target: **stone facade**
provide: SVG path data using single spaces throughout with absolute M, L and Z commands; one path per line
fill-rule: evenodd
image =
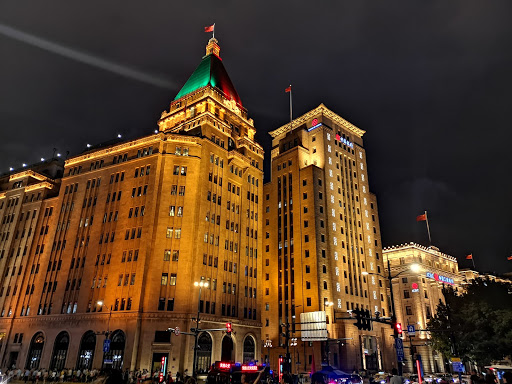
M 433 246 L 427 247 L 411 242 L 411 243 L 388 247 L 383 250 L 384 259 L 390 263 L 392 277 L 400 273 L 397 278 L 393 279 L 393 293 L 397 318 L 397 322 L 402 323 L 405 354 L 405 360 L 404 372 L 413 372 L 412 362 L 420 359 L 425 373 L 445 372 L 445 362 L 442 356 L 432 349 L 429 344 L 430 334 L 425 331 L 428 321 L 435 313 L 439 301 L 444 299 L 442 290 L 444 284 L 454 285 L 459 288 L 462 282 L 462 276 L 459 272 L 456 258 L 443 253 L 437 248 Z M 417 331 L 414 337 L 409 337 L 407 330 L 407 325 L 414 325 Z M 414 263 L 420 266 L 420 272 L 412 272 L 411 267 Z
M 392 330 L 390 325 L 375 323 L 372 331 L 358 331 L 350 317 L 350 311 L 356 308 L 369 309 L 372 315 L 377 311 L 381 317 L 390 316 L 385 284 L 373 278 L 363 276 L 361 272 L 383 273 L 383 260 L 376 198 L 369 190 L 366 155 L 362 139 L 364 132 L 325 107 L 322 105 L 272 132 L 271 181 L 264 186 L 265 224 L 263 282 L 262 337 L 274 346 L 268 349 L 272 366 L 277 366 L 277 356 L 286 354 L 285 341 L 280 332 L 280 324 L 292 323 L 292 337 L 298 339 L 298 345 L 291 348 L 292 372 L 309 372 L 313 361 L 319 368 L 321 361 L 350 372 L 354 368 L 374 371 L 390 368 L 396 364 L 392 354 Z M 329 342 L 300 342 L 300 313 L 326 311 Z
M 222 358 L 237 361 L 258 359 L 261 347 L 260 335 L 262 227 L 263 149 L 254 140 L 255 128 L 243 105 L 216 87 L 206 84 L 174 100 L 158 121 L 158 132 L 131 141 L 105 144 L 66 160 L 63 173 L 52 178 L 37 172 L 14 172 L 0 179 L 0 272 L 2 277 L 0 301 L 0 331 L 2 338 L 0 361 L 2 366 L 58 368 L 100 368 L 107 365 L 124 369 L 158 369 L 162 357 L 167 358 L 169 371 L 192 371 L 194 337 L 185 335 L 175 336 L 166 330 L 178 327 L 184 332 L 195 326 L 197 313 L 201 312 L 200 329 L 223 329 L 228 321 L 233 324 L 233 335 L 220 331 L 205 332 L 199 336 L 198 368 L 207 369 L 211 363 Z M 193 282 L 209 283 L 200 292 Z M 110 351 L 103 353 L 105 339 L 110 340 Z M 210 41 L 206 58 L 218 44 Z M 220 75 L 227 77 L 222 66 Z M 35 193 L 36 198 L 24 200 Z

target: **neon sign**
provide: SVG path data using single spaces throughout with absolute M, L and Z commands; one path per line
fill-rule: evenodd
M 414 293 L 419 292 L 419 287 L 417 283 L 413 283 L 411 284 L 412 292 Z
M 242 371 L 258 371 L 258 367 L 256 365 L 252 365 L 248 366 L 247 365 L 243 365 L 242 367 Z
M 229 363 L 224 362 L 220 362 L 219 365 L 219 369 L 229 369 L 231 368 L 231 364 Z
M 339 134 L 336 134 L 336 140 L 343 143 L 344 144 L 350 147 L 353 147 L 353 143 L 352 143 L 346 139 L 341 137 Z
M 435 279 L 436 281 L 440 281 L 440 282 L 452 285 L 454 284 L 454 280 L 451 278 L 440 275 L 436 274 L 438 273 L 426 272 L 426 277 L 431 279 Z

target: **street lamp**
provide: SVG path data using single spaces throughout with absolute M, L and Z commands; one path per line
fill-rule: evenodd
M 102 332 L 105 334 L 105 338 L 107 339 L 109 337 L 110 333 L 110 322 L 112 310 L 112 306 L 110 306 L 109 316 L 108 319 L 107 326 L 107 330 Z M 100 307 L 98 311 L 99 312 L 101 312 L 105 304 L 104 303 L 101 299 L 96 302 L 99 307 Z
M 200 320 L 201 304 L 200 306 L 201 301 L 201 297 L 202 287 L 207 288 L 208 286 L 208 282 L 202 281 L 198 282 L 194 282 L 194 287 L 199 287 L 198 306 L 196 321 L 196 327 L 194 331 L 194 335 L 195 341 L 193 359 L 193 377 L 197 379 L 197 356 L 198 344 L 199 326 Z
M 369 272 L 363 271 L 362 275 L 366 276 L 367 275 L 377 275 L 384 278 L 387 278 L 389 282 L 390 292 L 391 309 L 392 313 L 391 320 L 392 325 L 396 333 L 395 327 L 396 321 L 396 313 L 394 301 L 393 289 L 392 280 L 400 275 L 405 272 L 411 271 L 417 273 L 421 271 L 421 265 L 414 263 L 409 268 L 401 271 L 392 277 L 391 272 L 390 262 L 388 258 L 387 263 L 388 275 L 384 276 L 378 273 Z M 399 369 L 399 375 L 403 374 L 402 373 L 402 367 L 400 363 L 398 367 Z M 395 337 L 396 339 L 396 334 Z
M 270 362 L 270 353 L 269 351 L 271 347 L 272 349 L 272 340 L 268 339 L 264 340 L 264 347 L 267 348 L 267 356 L 266 363 L 269 364 Z
M 324 303 L 324 311 L 326 311 L 326 307 L 330 307 L 334 305 L 334 303 L 332 301 L 330 302 L 326 300 Z

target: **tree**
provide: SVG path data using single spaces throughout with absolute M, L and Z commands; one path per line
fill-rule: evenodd
M 498 282 L 488 279 L 476 279 L 467 285 L 463 294 L 450 286 L 443 288 L 445 301 L 438 304 L 435 316 L 428 322 L 428 328 L 431 333 L 433 348 L 448 358 L 457 355 L 465 361 L 472 361 L 481 366 L 488 365 L 493 361 L 500 360 L 507 356 L 512 355 L 512 285 Z

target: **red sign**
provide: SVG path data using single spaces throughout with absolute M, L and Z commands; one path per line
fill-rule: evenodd
M 252 365 L 248 366 L 247 365 L 243 365 L 242 367 L 242 371 L 258 371 L 258 367 L 256 365 Z
M 311 126 L 316 126 L 318 123 L 318 119 L 316 118 L 314 118 L 311 123 L 313 125 Z
M 231 365 L 230 363 L 222 362 L 220 362 L 219 365 L 219 369 L 230 369 Z
M 339 141 L 341 140 L 341 136 L 338 134 L 336 134 L 336 140 Z
M 412 286 L 411 284 L 412 289 L 419 289 L 419 287 L 417 283 L 412 283 Z

